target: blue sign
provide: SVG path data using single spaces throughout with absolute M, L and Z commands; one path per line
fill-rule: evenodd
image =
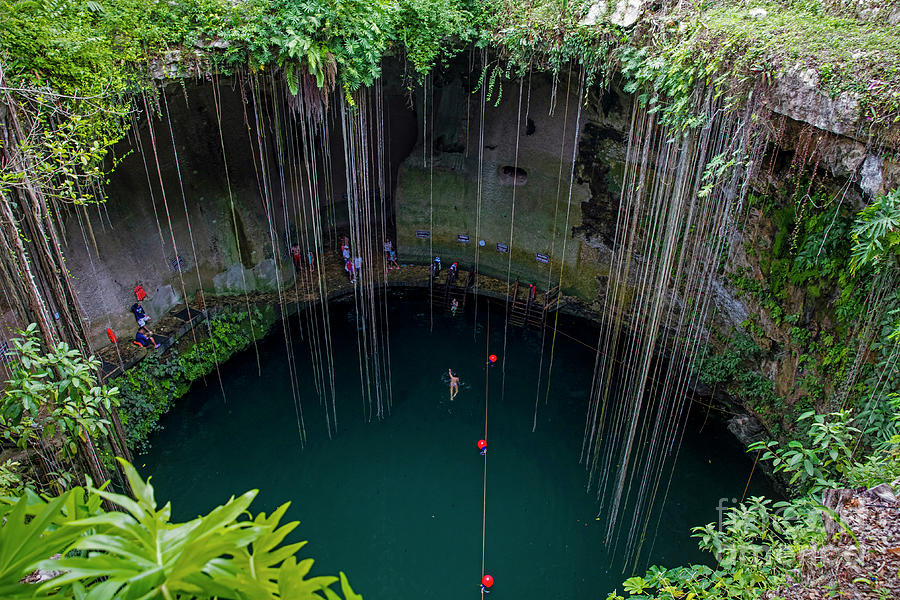
M 416 233 L 416 237 L 422 239 L 429 239 L 430 237 L 430 231 L 424 230 L 417 230 Z
M 469 243 L 470 241 L 470 236 L 466 234 L 458 234 L 457 237 L 457 241 L 460 243 Z
M 496 247 L 499 252 L 504 253 L 509 253 L 509 246 L 506 244 L 501 243 L 497 243 Z
M 549 263 L 549 256 L 545 254 L 538 253 L 537 255 L 536 253 L 536 261 L 545 264 Z

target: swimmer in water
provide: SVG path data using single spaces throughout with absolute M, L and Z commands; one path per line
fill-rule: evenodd
M 447 369 L 450 377 L 450 400 L 453 400 L 460 390 L 458 386 L 459 382 L 459 378 L 453 374 L 451 369 Z

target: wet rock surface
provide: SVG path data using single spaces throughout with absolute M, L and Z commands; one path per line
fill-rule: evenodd
M 743 445 L 747 446 L 763 438 L 767 434 L 761 422 L 754 417 L 748 414 L 734 415 L 727 423 L 727 428 Z

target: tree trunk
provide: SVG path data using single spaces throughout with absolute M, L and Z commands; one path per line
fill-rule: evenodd
M 12 249 L 16 256 L 20 277 L 24 286 L 31 315 L 37 324 L 46 347 L 51 348 L 55 346 L 55 330 L 50 320 L 34 279 L 25 249 L 23 245 L 16 225 L 17 221 L 12 213 L 8 199 L 4 196 L 0 201 L 0 220 L 8 241 L 12 243 Z
M 79 436 L 77 442 L 79 453 L 83 458 L 92 479 L 94 487 L 98 487 L 109 479 L 100 463 L 90 437 L 86 437 L 86 441 Z M 108 501 L 104 500 L 104 507 L 108 510 L 112 510 L 115 508 Z

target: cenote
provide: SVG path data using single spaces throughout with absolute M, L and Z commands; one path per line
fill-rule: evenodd
M 303 449 L 300 444 L 282 325 L 258 343 L 261 373 L 252 347 L 221 367 L 221 388 L 214 374 L 195 386 L 162 421 L 163 430 L 151 438 L 152 450 L 136 460 L 152 478 L 159 501 L 172 501 L 175 519 L 189 519 L 247 489 L 261 489 L 253 510 L 269 512 L 286 501 L 292 503 L 285 519 L 301 521 L 290 539 L 310 541 L 303 553 L 316 559 L 313 574 L 347 572 L 356 590 L 369 598 L 416 598 L 454 599 L 477 592 L 481 574 L 483 501 L 486 497 L 484 568 L 494 575 L 497 598 L 587 597 L 616 588 L 626 568 L 622 538 L 616 548 L 604 542 L 606 524 L 579 458 L 597 342 L 597 329 L 579 318 L 561 316 L 552 361 L 549 395 L 545 390 L 551 355 L 547 338 L 542 358 L 540 333 L 504 325 L 505 305 L 478 300 L 477 324 L 473 300 L 459 317 L 430 313 L 427 294 L 395 291 L 389 297 L 392 409 L 382 421 L 366 422 L 358 359 L 356 307 L 352 298 L 330 304 L 337 398 L 338 433 L 329 440 L 323 408 L 310 384 L 300 388 L 302 415 L 309 436 Z M 721 497 L 727 506 L 743 495 L 754 463 L 725 429 L 720 415 L 697 403 L 693 406 L 666 499 L 651 517 L 640 565 L 657 564 L 710 563 L 712 557 L 699 551 L 689 528 L 716 520 Z M 314 381 L 309 346 L 301 334 L 301 317 L 287 323 L 301 382 Z M 485 462 L 475 446 L 485 430 L 485 389 L 488 394 L 487 491 L 482 489 Z M 773 492 L 758 470 L 750 481 L 747 495 Z M 461 377 L 461 391 L 454 401 L 448 398 L 448 367 Z M 487 352 L 501 355 L 496 366 L 486 368 Z
M 541 599 L 662 600 L 900 598 L 900 68 L 900 0 L 378 0 L 52 0 L 0 0 L 0 259 L 0 597 L 108 600 L 378 600 Z

